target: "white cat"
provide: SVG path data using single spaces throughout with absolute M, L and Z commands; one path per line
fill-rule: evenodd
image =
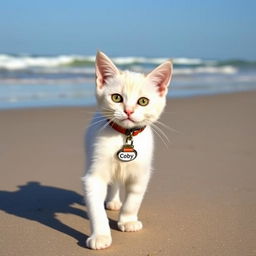
M 96 94 L 100 113 L 96 113 L 88 130 L 86 135 L 87 165 L 86 174 L 82 179 L 84 183 L 86 203 L 90 220 L 92 234 L 86 241 L 87 248 L 96 249 L 103 249 L 109 247 L 112 241 L 110 229 L 107 216 L 104 207 L 104 201 L 107 209 L 112 210 L 117 210 L 121 209 L 118 222 L 118 228 L 124 232 L 130 232 L 142 229 L 142 222 L 139 221 L 137 216 L 151 173 L 152 165 L 153 143 L 153 137 L 150 125 L 156 121 L 160 116 L 166 104 L 166 96 L 171 78 L 172 74 L 172 64 L 169 60 L 163 63 L 147 75 L 126 71 L 120 71 L 104 53 L 98 52 L 96 58 Z M 119 187 L 120 183 L 124 185 L 126 193 L 123 205 L 120 200 L 119 193 Z

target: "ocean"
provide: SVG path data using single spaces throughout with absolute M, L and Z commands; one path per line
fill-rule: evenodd
M 64 55 L 52 56 L 0 54 L 0 109 L 25 108 L 69 106 L 87 106 L 95 104 L 94 89 L 94 64 L 95 56 L 69 55 Z M 229 93 L 244 91 L 251 91 L 256 90 L 256 61 L 238 60 L 207 60 L 199 58 L 173 58 L 174 72 L 171 88 L 168 93 L 168 97 L 179 98 L 205 95 Z M 168 58 L 130 57 L 117 57 L 112 59 L 120 69 L 128 69 L 134 71 L 147 73 Z

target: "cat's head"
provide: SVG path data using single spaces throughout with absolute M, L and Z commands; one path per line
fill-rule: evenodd
M 125 128 L 142 127 L 150 124 L 156 121 L 160 116 L 166 104 L 166 96 L 171 78 L 172 74 L 172 65 L 171 61 L 167 61 L 162 64 L 146 75 L 139 73 L 119 70 L 109 58 L 103 52 L 98 52 L 96 58 L 96 95 L 101 112 L 110 120 Z

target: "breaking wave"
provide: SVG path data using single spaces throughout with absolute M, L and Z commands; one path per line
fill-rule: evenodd
M 47 56 L 20 55 L 0 54 L 0 69 L 11 70 L 23 70 L 31 68 L 42 68 L 65 67 L 83 67 L 94 66 L 95 56 L 71 55 Z M 241 60 L 231 60 L 223 61 L 209 60 L 205 60 L 198 58 L 173 58 L 172 60 L 174 65 L 181 68 L 190 66 L 191 67 L 208 67 L 229 66 L 238 68 L 252 66 L 256 67 L 256 62 Z M 158 65 L 169 58 L 157 58 L 135 57 L 114 57 L 113 60 L 117 65 L 126 66 L 132 66 L 139 65 L 143 66 L 152 65 Z

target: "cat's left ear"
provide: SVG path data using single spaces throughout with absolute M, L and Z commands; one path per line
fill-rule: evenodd
M 148 74 L 147 77 L 155 86 L 157 86 L 160 96 L 164 96 L 167 94 L 169 83 L 170 83 L 173 71 L 173 66 L 171 61 L 169 60 L 160 65 Z

